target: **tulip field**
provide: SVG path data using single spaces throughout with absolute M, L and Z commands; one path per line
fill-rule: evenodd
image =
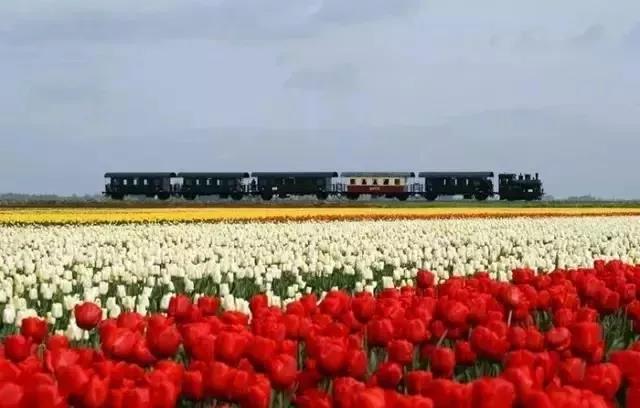
M 640 407 L 640 217 L 624 212 L 560 213 L 486 213 L 382 213 L 324 214 L 210 218 L 211 210 L 184 210 L 182 217 L 168 210 L 128 210 L 130 214 L 103 215 L 98 209 L 75 215 L 69 210 L 32 210 L 0 213 L 0 408 L 109 408 L 236 407 L 249 408 L 314 407 L 361 408 L 408 407 L 427 408 L 595 408 Z

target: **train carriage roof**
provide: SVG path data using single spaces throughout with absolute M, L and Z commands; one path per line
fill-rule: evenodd
M 418 177 L 431 178 L 481 178 L 494 177 L 494 172 L 420 172 Z
M 176 173 L 172 172 L 109 172 L 104 174 L 104 177 L 115 178 L 143 177 L 156 178 L 167 178 L 176 177 Z
M 342 172 L 341 175 L 343 177 L 392 177 L 390 178 L 397 177 L 415 177 L 415 172 Z
M 325 178 L 338 177 L 338 172 L 254 172 L 250 174 L 252 177 L 263 178 L 273 178 L 286 177 L 309 178 Z
M 181 172 L 176 176 L 180 177 L 193 178 L 214 178 L 218 179 L 233 178 L 249 178 L 249 172 Z

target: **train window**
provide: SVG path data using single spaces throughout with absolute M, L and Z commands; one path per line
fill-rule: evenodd
M 200 185 L 200 180 L 199 179 L 195 179 L 195 185 Z
M 401 182 L 399 178 L 395 178 L 397 179 L 394 179 L 394 183 L 396 186 L 401 184 Z
M 212 180 L 211 178 L 207 178 L 206 180 L 206 184 L 207 186 L 211 186 L 212 184 Z
M 115 185 L 119 185 L 119 179 L 115 178 L 112 179 L 112 184 Z
M 216 185 L 219 186 L 221 185 L 221 180 L 220 179 L 216 179 Z
M 143 185 L 146 186 L 149 184 L 148 181 L 147 177 L 146 179 L 145 177 L 143 180 Z
M 468 186 L 469 186 L 469 179 L 465 179 L 465 185 Z
M 350 179 L 350 183 L 351 185 L 355 185 L 356 183 L 356 179 L 352 179 L 354 178 Z
M 133 185 L 136 186 L 138 185 L 138 180 L 137 178 L 133 178 Z
M 384 185 L 389 185 L 389 179 L 384 179 L 383 184 Z
M 446 186 L 447 184 L 447 179 L 443 179 L 442 182 L 443 180 L 443 186 Z
M 377 179 L 373 179 L 372 185 L 373 184 L 374 185 L 378 185 L 378 180 Z
M 127 179 L 123 179 L 123 185 L 126 185 L 124 186 L 128 185 L 128 180 Z
M 362 183 L 360 184 L 364 185 L 367 185 L 367 180 L 366 179 L 362 179 Z

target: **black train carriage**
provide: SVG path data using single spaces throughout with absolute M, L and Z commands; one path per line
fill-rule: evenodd
M 511 201 L 518 200 L 524 200 L 529 201 L 542 199 L 544 192 L 538 172 L 533 176 L 529 174 L 518 175 L 511 173 L 504 173 L 498 175 L 499 181 L 499 192 L 500 200 L 507 200 Z
M 282 198 L 294 195 L 315 195 L 318 199 L 323 200 L 329 197 L 329 195 L 335 192 L 332 183 L 332 179 L 339 176 L 337 172 L 255 172 L 250 175 L 255 179 L 251 185 L 251 192 L 261 196 L 263 200 L 269 200 L 276 195 Z
M 493 186 L 494 172 L 420 172 L 419 177 L 424 178 L 424 190 L 423 194 L 426 199 L 430 201 L 434 200 L 439 196 L 452 196 L 461 195 L 466 199 L 474 198 L 478 200 L 483 201 L 494 195 Z
M 150 198 L 157 197 L 163 200 L 168 199 L 174 192 L 172 180 L 177 175 L 172 172 L 121 172 L 117 173 L 111 172 L 105 174 L 105 195 L 114 199 L 121 200 L 128 195 L 143 195 Z
M 192 200 L 199 196 L 207 196 L 216 195 L 222 198 L 226 198 L 230 197 L 235 200 L 241 200 L 247 189 L 243 181 L 249 177 L 249 173 L 245 172 L 180 172 L 177 177 L 182 180 L 179 189 L 181 196 L 188 200 Z

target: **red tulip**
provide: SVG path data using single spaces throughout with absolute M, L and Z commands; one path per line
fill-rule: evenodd
M 55 335 L 48 337 L 46 344 L 46 348 L 51 351 L 60 349 L 64 349 L 69 348 L 69 343 L 68 339 L 64 336 L 60 335 Z
M 268 308 L 268 297 L 264 294 L 257 294 L 252 296 L 249 302 L 250 309 L 253 315 L 257 315 L 260 311 Z
M 35 317 L 29 317 L 22 320 L 21 325 L 20 331 L 22 335 L 26 337 L 31 339 L 34 343 L 38 344 L 42 342 L 46 336 L 48 331 L 47 322 L 39 318 Z
M 41 382 L 43 383 L 34 384 L 29 390 L 25 400 L 30 400 L 32 406 L 42 407 L 61 408 L 67 407 L 66 399 L 61 395 L 58 386 L 51 381 L 50 383 Z M 88 408 L 92 408 L 91 406 L 87 405 Z
M 300 395 L 295 398 L 295 406 L 299 408 L 330 408 L 333 406 L 331 402 L 331 398 L 324 392 L 317 389 L 307 389 Z
M 24 391 L 22 387 L 14 383 L 8 382 L 0 383 L 0 399 L 2 407 L 11 408 L 18 408 L 23 407 L 22 402 L 25 396 Z
M 568 328 L 572 325 L 575 319 L 575 314 L 571 309 L 567 308 L 560 308 L 554 312 L 553 319 L 553 323 L 555 327 L 564 327 Z
M 355 316 L 358 321 L 362 323 L 367 323 L 374 316 L 376 308 L 376 302 L 375 298 L 371 294 L 367 292 L 363 292 L 355 296 L 352 301 L 352 309 Z
M 169 358 L 175 356 L 182 341 L 181 336 L 174 324 L 166 327 L 157 334 L 152 334 L 148 333 L 147 337 L 147 341 L 150 350 L 157 358 Z
M 372 346 L 386 346 L 394 337 L 394 327 L 390 319 L 373 319 L 367 324 L 367 328 L 368 344 Z
M 394 340 L 389 343 L 387 348 L 389 359 L 390 361 L 395 362 L 401 365 L 410 365 L 413 361 L 413 355 L 414 349 L 413 345 L 409 342 L 405 340 Z
M 228 386 L 231 380 L 231 371 L 230 367 L 223 363 L 217 362 L 211 364 L 204 380 L 205 394 L 216 399 L 220 398 L 224 398 L 228 390 Z
M 94 374 L 89 381 L 82 397 L 83 405 L 88 408 L 98 408 L 103 407 L 107 399 L 108 395 L 108 379 L 103 380 Z
M 122 359 L 126 359 L 131 356 L 137 343 L 140 338 L 140 334 L 125 328 L 117 328 L 112 332 L 109 335 L 102 339 L 102 343 L 104 351 L 115 358 Z
M 158 379 L 149 383 L 149 396 L 152 408 L 175 408 L 177 404 L 179 394 L 176 386 L 167 378 L 163 379 Z
M 526 348 L 531 351 L 535 352 L 539 352 L 544 350 L 545 344 L 545 337 L 537 328 L 533 327 L 528 327 L 526 330 Z
M 74 365 L 61 367 L 56 374 L 58 385 L 63 395 L 69 395 L 73 397 L 81 397 L 89 383 L 90 378 L 86 370 L 75 363 Z
M 425 289 L 433 286 L 435 282 L 435 275 L 431 272 L 427 270 L 421 269 L 417 271 L 416 280 L 416 284 L 418 288 Z
M 216 357 L 225 362 L 231 365 L 236 365 L 243 356 L 248 345 L 249 341 L 246 335 L 230 332 L 224 332 L 217 336 L 215 345 Z
M 472 399 L 474 408 L 511 408 L 514 404 L 516 395 L 513 385 L 509 382 L 499 378 L 483 378 L 473 382 L 472 389 Z
M 571 332 L 567 328 L 563 327 L 553 328 L 546 333 L 545 338 L 548 346 L 553 350 L 562 352 L 563 351 L 568 350 L 571 345 L 572 339 Z
M 410 408 L 433 408 L 434 406 L 432 400 L 428 398 L 420 396 L 416 396 L 412 396 L 404 397 L 405 401 L 403 407 Z
M 404 321 L 403 325 L 402 334 L 405 339 L 412 343 L 416 345 L 425 341 L 429 339 L 430 335 L 429 331 L 427 330 L 427 326 L 421 319 L 415 318 Z
M 602 340 L 602 328 L 598 323 L 590 322 L 581 322 L 573 325 L 571 329 L 572 339 L 572 349 L 576 352 L 585 355 L 589 355 L 596 352 Z
M 609 400 L 613 399 L 621 385 L 622 379 L 622 375 L 620 370 L 616 365 L 608 363 L 603 363 L 587 367 L 584 379 L 584 386 L 590 390 L 604 397 Z
M 190 316 L 192 305 L 191 299 L 184 295 L 176 295 L 170 299 L 170 300 L 167 312 L 168 316 L 172 317 L 181 322 L 187 320 Z
M 448 326 L 459 327 L 465 325 L 470 311 L 468 307 L 461 302 L 452 301 L 454 302 L 447 302 L 446 310 L 443 317 L 445 321 Z
M 623 351 L 615 351 L 610 354 L 609 358 L 610 362 L 616 365 L 621 371 L 624 378 L 634 384 L 640 385 L 640 352 L 636 351 L 625 350 Z
M 276 390 L 285 390 L 290 388 L 295 383 L 297 376 L 297 363 L 295 358 L 285 354 L 281 354 L 271 358 L 268 367 L 268 374 L 272 384 Z
M 559 368 L 559 376 L 562 381 L 564 385 L 579 386 L 582 382 L 585 374 L 586 368 L 586 363 L 583 359 L 579 358 L 570 358 L 561 362 Z
M 474 364 L 477 360 L 477 356 L 472 347 L 470 343 L 466 341 L 457 341 L 454 348 L 455 354 L 455 359 L 457 364 L 469 366 Z
M 11 361 L 16 362 L 20 362 L 26 359 L 31 353 L 31 349 L 32 343 L 30 339 L 22 335 L 9 335 L 4 340 L 4 353 Z
M 240 408 L 268 408 L 270 403 L 271 397 L 271 393 L 270 389 L 257 385 L 253 385 L 248 388 L 246 393 L 243 399 L 240 404 Z
M 142 333 L 145 327 L 145 320 L 143 316 L 139 313 L 130 311 L 125 311 L 118 315 L 116 321 L 118 327 L 123 328 Z M 157 319 L 159 317 L 157 316 L 150 316 L 149 323 L 150 329 L 153 330 L 152 322 L 154 317 Z M 166 319 L 163 315 L 162 320 Z
M 345 374 L 353 378 L 360 380 L 364 379 L 367 373 L 367 366 L 368 362 L 366 353 L 362 350 L 351 350 L 347 355 L 346 359 L 346 363 Z
M 504 355 L 508 350 L 509 344 L 505 338 L 499 337 L 496 333 L 484 326 L 478 326 L 471 331 L 470 342 L 474 350 L 479 355 L 477 356 L 495 360 L 501 360 Z
M 626 406 L 631 407 L 636 407 L 640 406 L 640 387 L 636 384 L 633 385 L 628 387 L 626 391 L 626 399 L 625 397 Z
M 133 388 L 129 388 L 124 390 L 122 400 L 122 407 L 151 408 L 152 406 L 150 390 L 145 387 L 137 387 Z
M 422 395 L 427 389 L 427 387 L 432 380 L 433 376 L 431 372 L 427 371 L 411 371 L 405 375 L 405 381 L 407 388 L 408 393 L 414 395 Z
M 524 297 L 522 293 L 519 288 L 515 286 L 509 285 L 505 290 L 503 294 L 502 300 L 507 307 L 514 309 L 521 305 L 524 300 Z
M 140 365 L 145 367 L 151 365 L 155 363 L 157 359 L 152 353 L 149 348 L 147 342 L 143 337 L 139 337 L 133 349 L 132 353 L 132 357 L 135 362 Z
M 317 357 L 320 371 L 329 376 L 335 376 L 343 370 L 347 361 L 347 354 L 348 352 L 345 346 L 333 341 L 326 341 L 321 346 L 321 348 Z
M 355 402 L 353 405 L 354 407 L 365 408 L 385 408 L 387 405 L 385 401 L 385 395 L 383 390 L 379 388 L 369 388 L 358 392 L 355 397 Z
M 84 302 L 86 303 L 79 304 L 74 307 L 74 314 L 76 321 L 77 326 L 85 330 L 92 330 L 99 324 L 102 319 L 102 311 L 100 307 L 93 303 L 89 302 Z
M 185 371 L 183 379 L 182 390 L 185 397 L 191 400 L 197 401 L 202 399 L 204 394 L 204 389 L 203 376 L 200 371 Z
M 436 347 L 433 351 L 431 355 L 431 369 L 434 373 L 436 375 L 444 377 L 449 377 L 453 376 L 454 371 L 456 362 L 455 358 L 455 354 L 453 350 L 449 348 L 443 347 Z
M 198 299 L 197 304 L 198 309 L 199 309 L 203 316 L 212 316 L 216 315 L 220 305 L 220 300 L 218 297 L 208 296 L 203 296 Z
M 512 349 L 522 349 L 526 348 L 527 340 L 527 335 L 526 331 L 521 327 L 513 326 L 509 328 L 508 334 L 508 338 Z

